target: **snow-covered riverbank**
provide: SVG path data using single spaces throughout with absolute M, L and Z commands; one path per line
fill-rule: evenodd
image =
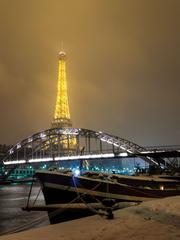
M 104 217 L 97 215 L 54 225 L 52 225 L 19 233 L 0 237 L 0 240 L 37 240 L 101 240 L 112 240 L 121 239 L 140 240 L 144 239 L 151 240 L 149 239 L 168 240 L 180 240 L 180 196 L 161 199 L 159 199 L 143 203 L 139 205 L 115 211 L 113 220 L 109 220 Z

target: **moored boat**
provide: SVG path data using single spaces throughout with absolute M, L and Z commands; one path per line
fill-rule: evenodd
M 37 171 L 36 175 L 40 182 L 42 186 L 42 190 L 45 198 L 46 205 L 49 206 L 53 204 L 62 204 L 83 203 L 87 204 L 87 208 L 82 211 L 72 211 L 72 208 L 65 212 L 60 211 L 56 211 L 56 214 L 53 214 L 54 210 L 48 210 L 49 217 L 51 223 L 68 220 L 87 215 L 94 214 L 93 209 L 88 208 L 88 204 L 96 203 L 101 202 L 101 203 L 105 200 L 113 200 L 114 203 L 123 202 L 140 202 L 149 200 L 153 198 L 161 198 L 165 197 L 170 196 L 180 195 L 180 182 L 175 180 L 163 179 L 157 178 L 141 177 L 134 177 L 128 176 L 124 177 L 119 175 L 113 174 L 105 174 L 93 172 L 86 172 L 78 176 L 74 175 L 72 171 L 47 170 L 49 171 Z

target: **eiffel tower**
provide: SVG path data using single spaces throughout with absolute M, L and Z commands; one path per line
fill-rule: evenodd
M 59 54 L 59 63 L 58 76 L 57 95 L 55 108 L 54 117 L 51 125 L 53 129 L 54 128 L 72 127 L 72 123 L 70 117 L 69 107 L 68 100 L 67 82 L 66 75 L 66 54 L 64 51 L 60 51 Z
M 66 70 L 66 54 L 64 51 L 60 51 L 59 54 L 59 61 L 58 76 L 57 95 L 55 109 L 54 116 L 53 120 L 51 124 L 51 128 L 68 128 L 72 127 L 72 123 L 70 118 L 70 114 L 68 100 L 68 91 L 67 87 Z M 77 146 L 77 142 L 76 137 L 68 136 L 66 140 L 65 138 L 60 144 L 63 151 L 73 151 L 75 150 Z

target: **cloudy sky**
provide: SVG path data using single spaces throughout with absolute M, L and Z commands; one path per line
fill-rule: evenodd
M 74 127 L 79 127 L 104 131 L 133 141 L 143 146 L 152 145 L 159 145 L 180 144 L 180 0 L 174 0 L 45 0 L 0 0 L 0 119 L 0 143 L 13 144 L 26 137 L 43 129 L 49 128 L 52 120 L 55 106 L 57 82 L 58 62 L 58 54 L 62 40 L 67 54 L 67 70 L 70 110 Z

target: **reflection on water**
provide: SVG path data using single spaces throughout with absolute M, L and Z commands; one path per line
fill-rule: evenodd
M 0 186 L 0 234 L 11 231 L 16 229 L 20 230 L 27 229 L 34 227 L 37 227 L 49 224 L 49 222 L 48 217 L 46 212 L 28 212 L 21 210 L 21 207 L 26 206 L 30 189 L 30 184 L 11 184 L 13 185 L 8 185 Z M 38 193 L 41 187 L 37 184 L 34 185 L 31 195 L 31 204 L 35 200 Z M 37 204 L 43 204 L 44 200 L 42 192 L 41 192 L 37 200 Z

